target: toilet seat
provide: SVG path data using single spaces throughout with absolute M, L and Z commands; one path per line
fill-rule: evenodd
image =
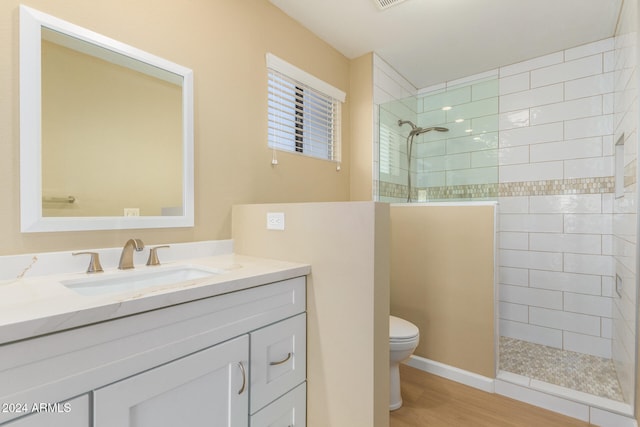
M 418 336 L 417 335 L 415 336 L 410 338 L 402 339 L 396 339 L 390 338 L 390 344 L 395 344 L 412 343 L 416 342 L 418 340 Z
M 393 316 L 389 316 L 389 330 L 390 342 L 401 343 L 410 341 L 414 341 L 419 334 L 418 328 L 413 324 L 403 319 Z

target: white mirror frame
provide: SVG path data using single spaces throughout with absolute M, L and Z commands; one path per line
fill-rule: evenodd
M 21 232 L 43 232 L 66 231 L 122 229 L 189 227 L 194 226 L 193 115 L 193 72 L 189 69 L 99 34 L 25 6 L 20 5 L 20 184 Z M 42 160 L 41 139 L 42 135 L 41 110 L 41 32 L 42 26 L 171 72 L 183 77 L 183 214 L 178 216 L 98 217 L 42 217 L 42 175 L 41 168 Z

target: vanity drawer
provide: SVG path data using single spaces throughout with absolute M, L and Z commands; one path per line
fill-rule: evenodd
M 306 380 L 306 313 L 301 314 L 255 331 L 251 333 L 251 386 L 250 413 L 253 414 Z
M 306 383 L 302 383 L 293 390 L 278 399 L 252 416 L 250 420 L 250 427 L 306 427 Z

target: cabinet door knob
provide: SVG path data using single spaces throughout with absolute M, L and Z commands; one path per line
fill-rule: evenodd
M 244 366 L 242 362 L 238 362 L 242 375 L 242 385 L 239 391 L 238 392 L 239 395 L 243 393 L 245 391 L 246 385 L 246 371 Z
M 270 362 L 270 366 L 274 366 L 283 364 L 290 360 L 292 356 L 292 354 L 290 351 L 283 360 L 275 362 Z

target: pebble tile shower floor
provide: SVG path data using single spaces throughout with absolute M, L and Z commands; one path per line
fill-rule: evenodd
M 603 358 L 541 345 L 505 337 L 500 337 L 499 366 L 501 370 L 564 387 L 617 401 L 624 401 L 613 363 L 610 359 Z

